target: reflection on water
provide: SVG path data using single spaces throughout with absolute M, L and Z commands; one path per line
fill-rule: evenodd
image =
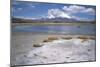
M 21 26 L 22 25 L 16 26 L 15 25 L 12 29 L 13 32 L 30 32 L 43 33 L 53 33 L 66 34 L 95 34 L 95 25 L 91 24 L 87 25 L 75 26 L 65 26 L 67 25 L 63 26 L 58 25 L 60 26 L 39 26 L 41 25 L 37 26 L 33 26 L 31 25 L 32 26 L 27 25 Z

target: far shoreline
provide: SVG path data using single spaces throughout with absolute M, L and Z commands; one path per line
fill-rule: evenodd
M 12 26 L 23 25 L 34 25 L 32 26 L 36 25 L 37 26 L 42 25 L 43 26 L 48 25 L 49 27 L 49 25 L 53 26 L 57 26 L 61 25 L 64 26 L 62 25 L 67 26 L 78 26 L 86 24 L 90 24 L 95 25 L 97 23 L 87 22 L 84 23 L 80 22 L 74 22 L 70 23 L 72 22 L 61 23 L 57 22 L 58 23 L 49 22 L 51 23 L 47 22 L 41 22 L 33 23 L 35 22 L 31 23 L 30 22 L 28 23 L 29 22 L 25 23 L 21 22 L 23 23 L 16 23 L 12 22 L 11 24 Z

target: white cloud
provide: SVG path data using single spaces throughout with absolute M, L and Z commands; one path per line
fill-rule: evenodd
M 36 7 L 32 5 L 30 7 L 34 8 Z
M 33 19 L 33 20 L 38 18 L 28 17 L 20 16 L 16 16 L 16 18 L 28 19 Z
M 35 5 L 31 4 L 27 4 L 29 5 L 29 7 L 35 8 Z
M 95 15 L 95 10 L 92 8 L 87 8 L 83 6 L 71 5 L 68 7 L 69 6 L 64 6 L 62 9 L 66 12 L 70 14 L 77 13 L 85 13 Z
M 19 3 L 14 1 L 13 0 L 12 5 L 19 5 Z
M 86 9 L 85 8 L 85 7 L 74 5 L 72 5 L 68 7 L 66 6 L 65 5 L 62 9 L 67 12 L 70 13 L 74 13 L 81 12 Z
M 71 18 L 68 14 L 63 11 L 59 9 L 49 9 L 48 12 L 48 18 L 53 18 L 60 17 Z
M 11 10 L 12 12 L 16 12 L 21 11 L 24 9 L 20 7 L 21 8 L 14 8 L 14 6 Z
M 17 10 L 22 10 L 24 8 L 17 8 Z
M 85 18 L 74 16 L 71 17 L 79 21 L 94 21 L 94 19 L 91 19 L 84 17 Z
M 89 13 L 87 14 L 95 15 L 95 10 L 92 8 L 88 8 L 83 12 Z
M 82 20 L 89 21 L 96 19 L 94 18 L 95 19 L 90 19 L 87 17 L 79 17 L 74 15 L 74 14 L 81 13 L 85 13 L 89 15 L 95 15 L 95 10 L 92 8 L 87 8 L 83 6 L 71 5 L 69 6 L 65 6 L 61 8 L 63 9 L 49 9 L 48 12 L 48 16 L 46 17 L 51 18 L 61 17 L 66 18 L 72 18 L 77 20 L 81 20 L 84 21 Z

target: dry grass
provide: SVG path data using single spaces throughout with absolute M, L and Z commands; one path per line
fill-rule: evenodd
M 94 40 L 97 38 L 93 37 L 88 38 Z
M 48 40 L 58 40 L 58 37 L 50 36 L 52 37 L 48 37 Z
M 95 40 L 95 36 L 80 36 L 76 38 L 80 39 L 91 39 Z
M 81 39 L 85 40 L 89 38 L 85 36 L 84 36 L 80 36 L 76 38 Z
M 73 38 L 71 37 L 62 37 L 62 39 L 64 39 L 69 40 Z
M 47 39 L 43 40 L 43 42 L 52 42 L 54 40 L 50 40 Z
M 43 45 L 37 44 L 33 44 L 33 47 L 41 47 Z
M 60 39 L 57 37 L 51 36 L 46 39 L 42 41 L 44 42 L 51 42 L 55 40 L 56 40 Z
M 83 40 L 80 42 L 84 42 L 88 40 L 89 39 L 95 40 L 95 37 L 93 36 L 88 37 L 90 36 L 80 36 L 76 38 L 81 39 Z

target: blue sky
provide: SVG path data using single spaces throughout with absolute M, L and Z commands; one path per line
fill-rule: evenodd
M 21 18 L 32 19 L 47 18 L 55 18 L 59 17 L 66 18 L 73 18 L 79 20 L 86 20 L 88 21 L 95 20 L 95 11 L 96 13 L 95 9 L 96 10 L 95 6 L 91 6 L 81 5 L 67 4 L 62 4 L 48 3 L 40 3 L 32 2 L 18 1 L 13 1 L 12 4 L 12 9 L 11 7 L 12 15 L 13 17 L 17 17 Z

